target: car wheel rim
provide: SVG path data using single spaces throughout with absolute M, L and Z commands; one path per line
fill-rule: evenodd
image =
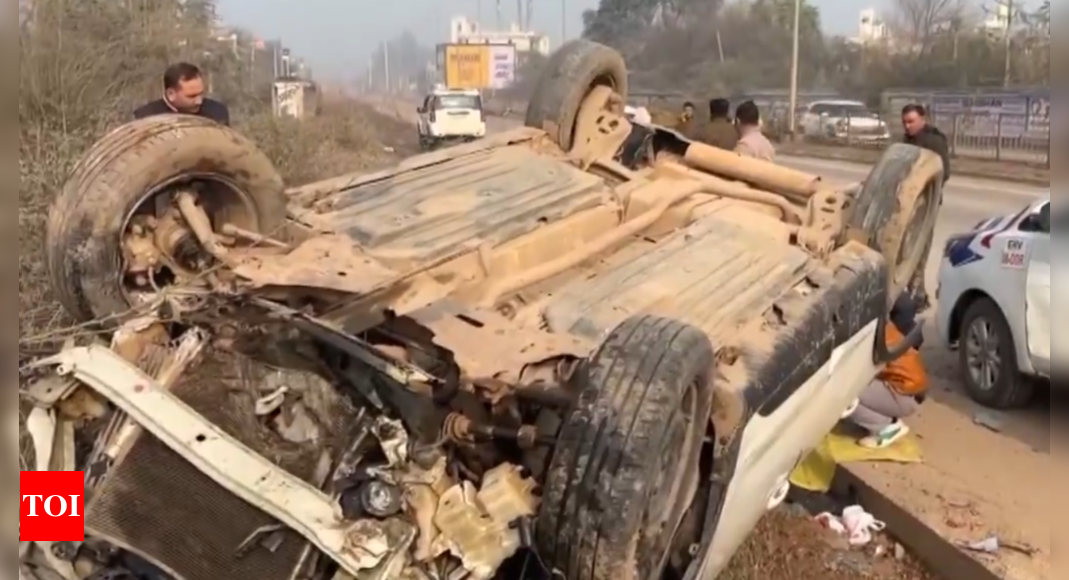
M 992 323 L 984 318 L 979 318 L 972 323 L 967 334 L 965 346 L 968 371 L 972 383 L 982 391 L 992 391 L 998 383 L 1001 375 L 1002 358 L 999 337 Z

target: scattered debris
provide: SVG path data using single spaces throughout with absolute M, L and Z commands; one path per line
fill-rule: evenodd
M 1038 550 L 1034 547 L 1022 544 L 1016 544 L 1002 541 L 996 536 L 992 535 L 980 541 L 959 543 L 959 546 L 964 549 L 973 552 L 985 554 L 997 554 L 1003 550 L 1007 550 L 1015 552 L 1031 557 L 1037 554 Z
M 837 535 L 846 537 L 851 545 L 857 547 L 866 546 L 872 542 L 875 534 L 885 530 L 887 525 L 878 520 L 860 506 L 855 505 L 845 508 L 841 517 L 837 517 L 830 513 L 822 513 L 816 517 L 816 521 L 824 527 Z
M 1001 418 L 987 411 L 979 411 L 974 415 L 973 420 L 974 424 L 985 428 L 995 433 L 1001 433 L 1003 422 Z
M 960 545 L 967 550 L 974 552 L 990 554 L 995 554 L 999 552 L 1001 547 L 998 538 L 994 536 L 992 536 L 983 540 L 975 542 L 967 542 Z

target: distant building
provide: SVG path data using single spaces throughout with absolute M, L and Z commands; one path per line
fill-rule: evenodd
M 517 53 L 522 54 L 536 53 L 546 55 L 550 54 L 550 43 L 547 36 L 531 31 L 522 30 L 518 24 L 512 24 L 509 29 L 504 31 L 485 29 L 477 22 L 462 16 L 451 18 L 450 27 L 450 44 L 474 44 L 511 45 L 515 47 Z
M 1004 34 L 1010 26 L 1011 20 L 1011 7 L 1007 5 L 997 4 L 996 9 L 988 13 L 985 19 L 979 24 L 980 31 L 995 34 Z
M 891 39 L 891 31 L 888 25 L 878 14 L 876 10 L 871 8 L 860 11 L 857 36 L 852 40 L 859 44 L 871 44 L 887 42 Z

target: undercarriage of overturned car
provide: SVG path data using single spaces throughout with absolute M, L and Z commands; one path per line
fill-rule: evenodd
M 623 114 L 628 76 L 616 52 L 581 40 L 559 50 L 531 99 L 526 126 L 462 146 L 424 154 L 380 173 L 344 176 L 287 191 L 265 157 L 239 133 L 198 118 L 169 116 L 135 122 L 108 135 L 85 157 L 52 209 L 48 230 L 53 289 L 74 317 L 108 331 L 106 343 L 73 344 L 35 366 L 40 378 L 28 391 L 35 406 L 28 422 L 39 470 L 85 472 L 85 541 L 21 544 L 23 574 L 41 580 L 477 580 L 529 578 L 576 580 L 713 580 L 763 515 L 785 499 L 792 468 L 837 422 L 880 368 L 910 344 L 888 345 L 883 337 L 888 307 L 921 264 L 941 197 L 941 161 L 907 145 L 892 147 L 861 187 L 837 187 L 814 176 L 697 144 L 661 127 L 632 125 Z

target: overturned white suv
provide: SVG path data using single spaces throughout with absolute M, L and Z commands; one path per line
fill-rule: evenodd
M 764 513 L 785 499 L 792 469 L 831 429 L 881 367 L 912 344 L 887 344 L 884 331 L 890 304 L 912 278 L 931 238 L 942 193 L 942 164 L 933 154 L 905 145 L 891 147 L 860 189 L 848 191 L 807 174 L 692 142 L 672 131 L 626 120 L 627 70 L 616 51 L 578 40 L 552 57 L 528 107 L 526 127 L 413 159 L 379 173 L 347 175 L 287 191 L 268 160 L 240 134 L 197 117 L 167 116 L 139 121 L 109 134 L 89 152 L 51 210 L 48 259 L 55 293 L 74 317 L 108 331 L 108 342 L 73 346 L 36 365 L 42 377 L 28 392 L 38 469 L 84 471 L 86 541 L 22 545 L 22 572 L 42 580 L 476 580 L 528 578 L 712 580 L 720 574 Z

